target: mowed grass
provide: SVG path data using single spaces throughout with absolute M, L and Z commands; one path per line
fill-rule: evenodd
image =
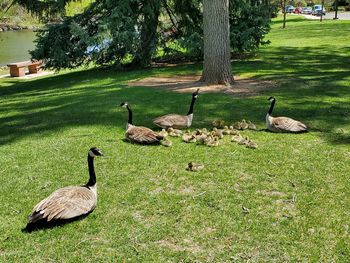
M 350 230 L 349 226 L 350 188 L 350 81 L 349 62 L 350 22 L 336 21 L 311 21 L 291 19 L 284 30 L 280 29 L 281 20 L 274 21 L 273 28 L 267 39 L 271 39 L 271 45 L 262 48 L 256 58 L 232 63 L 233 71 L 241 75 L 277 81 L 278 87 L 253 97 L 236 97 L 223 94 L 200 94 L 196 104 L 193 128 L 211 127 L 211 121 L 220 118 L 229 123 L 245 118 L 257 124 L 259 130 L 241 132 L 258 143 L 259 149 L 249 149 L 231 142 L 228 136 L 215 148 L 182 143 L 180 138 L 172 138 L 173 147 L 133 145 L 122 141 L 127 117 L 126 111 L 118 106 L 123 101 L 128 101 L 134 109 L 134 124 L 152 127 L 153 117 L 172 112 L 187 113 L 190 94 L 181 94 L 155 88 L 128 87 L 126 81 L 152 76 L 200 73 L 201 65 L 190 65 L 141 71 L 119 72 L 98 69 L 69 72 L 36 80 L 22 81 L 7 79 L 0 80 L 0 145 L 1 192 L 0 229 L 0 262 L 7 262 L 200 262 L 350 262 Z M 99 146 L 106 156 L 95 160 L 99 196 L 97 208 L 87 218 L 64 226 L 38 231 L 28 234 L 21 231 L 33 206 L 56 189 L 64 186 L 84 184 L 88 178 L 86 157 L 88 149 L 93 146 Z M 275 134 L 264 131 L 265 114 L 269 106 L 267 99 L 271 94 L 277 98 L 274 114 L 290 116 L 306 123 L 311 131 L 305 134 Z M 185 171 L 188 161 L 203 163 L 206 168 L 196 174 Z M 249 208 L 249 213 L 243 213 L 242 206 Z

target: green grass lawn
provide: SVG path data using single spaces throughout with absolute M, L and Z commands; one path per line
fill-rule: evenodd
M 2 207 L 0 211 L 0 262 L 193 262 L 350 262 L 350 91 L 350 47 L 350 21 L 308 21 L 295 18 L 288 21 L 286 30 L 281 29 L 281 20 L 275 20 L 269 35 L 270 45 L 262 48 L 255 58 L 232 63 L 233 71 L 240 75 L 277 81 L 278 87 L 258 96 L 246 97 L 235 97 L 223 94 L 200 94 L 196 104 L 193 129 L 203 127 L 209 128 L 212 120 L 219 118 L 232 122 L 245 118 L 255 122 L 260 130 L 242 132 L 258 143 L 259 149 L 248 149 L 233 143 L 226 137 L 219 147 L 214 148 L 182 143 L 179 138 L 172 138 L 173 147 L 133 145 L 122 141 L 127 114 L 118 104 L 127 100 L 133 107 L 135 124 L 152 127 L 152 119 L 162 114 L 173 112 L 186 113 L 191 96 L 159 89 L 127 86 L 126 81 L 151 76 L 200 73 L 201 65 L 190 65 L 141 71 L 119 72 L 97 69 L 68 72 L 35 80 L 0 79 L 0 165 L 2 181 L 0 198 Z M 21 232 L 34 205 L 57 188 L 85 183 L 88 178 L 86 158 L 88 148 L 98 145 L 103 151 L 106 157 L 96 159 L 95 164 L 98 183 L 99 199 L 96 210 L 85 219 L 60 227 L 28 233 Z M 305 122 L 312 131 L 305 134 L 276 134 L 263 131 L 266 112 L 269 106 L 267 98 L 273 94 L 277 99 L 274 115 L 285 115 Z M 206 168 L 196 174 L 185 171 L 188 161 L 203 163 Z M 242 206 L 249 208 L 249 213 L 242 213 Z

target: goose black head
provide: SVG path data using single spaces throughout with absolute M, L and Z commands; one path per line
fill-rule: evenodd
M 127 102 L 123 102 L 119 105 L 122 107 L 126 108 L 128 105 L 128 103 Z
M 96 147 L 92 147 L 91 149 L 90 147 L 89 153 L 88 151 L 89 156 L 93 157 L 98 156 L 103 156 L 103 155 L 102 151 L 98 148 Z
M 276 99 L 272 96 L 270 97 L 269 97 L 268 101 L 270 101 L 270 102 Z
M 197 89 L 192 95 L 192 97 L 197 98 L 199 93 L 199 89 Z

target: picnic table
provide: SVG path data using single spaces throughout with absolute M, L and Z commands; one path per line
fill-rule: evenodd
M 33 74 L 37 73 L 40 69 L 42 65 L 42 61 L 29 61 L 31 60 L 27 61 L 12 63 L 7 64 L 7 65 L 10 69 L 10 73 L 11 77 L 20 77 L 25 76 L 25 68 L 28 68 L 29 72 L 29 74 Z

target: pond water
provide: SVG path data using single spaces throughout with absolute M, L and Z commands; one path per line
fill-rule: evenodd
M 34 41 L 36 36 L 34 31 L 30 30 L 20 30 L 18 31 L 10 31 L 0 32 L 0 66 L 4 66 L 8 63 L 24 61 L 30 59 L 30 55 L 28 51 L 33 50 L 35 45 Z

